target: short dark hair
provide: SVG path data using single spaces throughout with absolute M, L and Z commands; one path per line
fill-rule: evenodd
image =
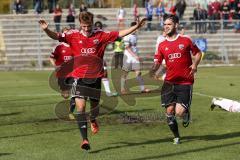
M 163 19 L 164 21 L 168 19 L 170 19 L 174 22 L 173 23 L 177 24 L 175 23 L 179 23 L 179 19 L 178 16 L 171 14 L 165 14 L 163 17 Z
M 81 12 L 79 15 L 79 22 L 82 23 L 82 22 L 85 23 L 89 24 L 93 24 L 93 20 L 94 16 L 91 12 L 83 11 L 85 12 Z
M 131 27 L 136 25 L 138 23 L 134 22 L 131 22 L 130 27 L 131 25 Z

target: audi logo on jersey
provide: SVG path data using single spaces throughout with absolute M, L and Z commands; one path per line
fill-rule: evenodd
M 65 62 L 71 60 L 72 58 L 72 56 L 64 56 L 64 60 Z
M 96 49 L 94 48 L 82 48 L 81 51 L 81 53 L 85 55 L 89 55 L 95 53 L 96 51 Z
M 176 59 L 181 57 L 181 53 L 171 53 L 173 54 L 169 54 L 168 57 L 170 60 Z

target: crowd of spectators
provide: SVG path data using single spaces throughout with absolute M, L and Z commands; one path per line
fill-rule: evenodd
M 49 9 L 49 13 L 53 13 L 57 3 L 58 3 L 58 0 L 46 0 L 48 1 L 40 0 L 33 0 L 31 4 L 33 5 L 34 12 L 37 14 L 39 14 L 44 10 L 42 9 L 47 8 Z M 14 0 L 12 6 L 13 4 L 13 12 L 17 14 L 23 14 L 28 12 L 27 7 L 26 7 L 29 2 L 27 4 L 27 0 Z M 47 5 L 45 6 L 44 7 L 44 2 L 47 2 Z
M 23 5 L 21 0 L 16 0 L 14 3 L 14 7 L 13 7 L 15 11 L 16 14 L 22 14 L 23 12 Z
M 193 14 L 193 20 L 194 28 L 196 33 L 205 33 L 209 31 L 209 33 L 215 33 L 219 28 L 220 21 L 219 20 L 223 19 L 223 28 L 226 29 L 230 27 L 234 27 L 235 32 L 240 32 L 240 22 L 239 24 L 240 16 L 240 0 L 215 0 L 208 3 L 207 7 L 197 3 L 194 9 Z M 153 28 L 161 30 L 163 26 L 163 15 L 167 13 L 178 15 L 179 19 L 183 21 L 183 16 L 187 5 L 185 0 L 167 0 L 169 1 L 159 0 L 155 1 L 151 0 L 145 0 L 144 4 L 146 12 L 147 24 L 146 30 L 149 31 L 153 30 Z M 54 17 L 54 21 L 56 25 L 56 30 L 59 31 L 60 30 L 59 25 L 61 23 L 61 19 L 60 12 L 62 15 L 62 10 L 59 5 L 60 10 L 56 9 L 58 5 L 58 0 L 48 0 L 47 9 L 49 9 L 49 13 L 53 13 Z M 90 6 L 96 5 L 99 7 L 104 7 L 105 5 L 103 0 L 85 0 L 81 3 L 79 11 L 87 11 Z M 75 19 L 76 13 L 73 5 L 69 3 L 68 8 L 68 13 L 66 21 L 71 28 L 75 28 Z M 15 0 L 13 8 L 16 14 L 20 14 L 24 13 L 24 0 Z M 33 0 L 33 8 L 36 14 L 40 14 L 44 9 L 43 2 L 45 0 Z M 123 7 L 120 7 L 117 18 L 119 23 L 118 24 L 119 27 L 124 26 L 124 17 L 126 14 L 123 9 Z M 137 3 L 133 3 L 133 16 L 135 20 L 139 15 L 137 5 Z M 157 24 L 155 23 L 154 28 L 151 21 L 156 20 Z M 228 25 L 232 23 L 234 25 Z
M 154 17 L 155 15 L 158 23 L 157 28 L 158 30 L 162 29 L 163 25 L 163 15 L 166 14 L 172 14 L 176 15 L 182 20 L 187 5 L 185 0 L 179 0 L 173 1 L 175 0 L 170 0 L 166 2 L 163 1 L 165 0 L 160 0 L 156 2 L 158 3 L 154 5 L 157 7 L 154 7 L 153 2 L 152 0 L 146 0 L 145 3 L 146 17 L 148 21 L 146 30 L 148 31 L 152 30 L 152 24 L 151 24 Z
M 50 14 L 53 14 L 53 20 L 55 24 L 55 30 L 58 32 L 62 31 L 61 30 L 61 24 L 63 11 L 61 6 L 58 2 L 58 0 L 48 0 L 48 8 L 44 8 L 48 9 Z M 70 28 L 74 29 L 75 27 L 75 18 L 76 14 L 75 9 L 72 3 L 71 3 L 67 6 L 68 9 L 68 13 L 66 18 L 66 22 L 68 23 Z M 14 13 L 19 14 L 23 14 L 24 12 L 24 0 L 15 0 L 13 4 Z M 33 5 L 34 13 L 37 14 L 41 14 L 43 10 L 44 9 L 43 5 L 43 0 L 33 0 Z M 87 7 L 83 4 L 80 5 L 79 11 L 87 11 Z
M 196 4 L 196 8 L 194 9 L 193 18 L 195 21 L 195 32 L 198 33 L 206 33 L 208 28 L 210 28 L 209 29 L 209 33 L 216 33 L 217 30 L 219 25 L 219 20 L 223 19 L 223 28 L 226 29 L 230 27 L 229 23 L 233 23 L 234 25 L 235 32 L 239 32 L 240 30 L 240 25 L 238 21 L 235 20 L 240 20 L 240 0 L 226 0 L 222 1 L 216 0 L 212 2 L 209 2 L 206 10 L 205 8 L 200 6 L 200 4 Z M 207 24 L 208 24 L 208 26 L 207 28 Z M 208 23 L 207 22 L 208 19 Z

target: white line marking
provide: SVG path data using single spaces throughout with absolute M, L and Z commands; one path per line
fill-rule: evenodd
M 212 98 L 217 97 L 215 96 L 209 95 L 197 92 L 192 93 L 195 95 L 197 95 L 205 97 Z

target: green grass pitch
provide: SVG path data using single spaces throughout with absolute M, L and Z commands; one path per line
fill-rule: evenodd
M 89 138 L 92 149 L 88 152 L 84 151 L 80 149 L 80 135 L 76 123 L 58 119 L 55 113 L 55 106 L 64 99 L 58 93 L 51 89 L 48 82 L 50 71 L 30 71 L 8 72 L 0 72 L 0 160 L 74 160 L 78 159 L 97 160 L 149 160 L 153 159 L 174 160 L 239 160 L 240 156 L 239 152 L 240 148 L 240 113 L 230 113 L 217 108 L 213 111 L 209 111 L 212 97 L 224 97 L 232 99 L 239 100 L 240 96 L 240 67 L 220 67 L 216 68 L 199 68 L 196 78 L 191 109 L 192 115 L 192 120 L 188 128 L 183 128 L 179 120 L 179 128 L 182 140 L 180 145 L 172 145 L 172 136 L 164 119 L 164 110 L 160 105 L 160 93 L 151 93 L 151 96 L 134 94 L 127 96 L 108 99 L 107 106 L 115 108 L 112 112 L 99 117 L 100 125 L 100 131 L 97 135 L 92 135 L 89 129 Z M 131 90 L 139 90 L 136 85 Z M 148 85 L 151 88 L 157 87 Z M 160 86 L 162 82 L 157 82 Z

